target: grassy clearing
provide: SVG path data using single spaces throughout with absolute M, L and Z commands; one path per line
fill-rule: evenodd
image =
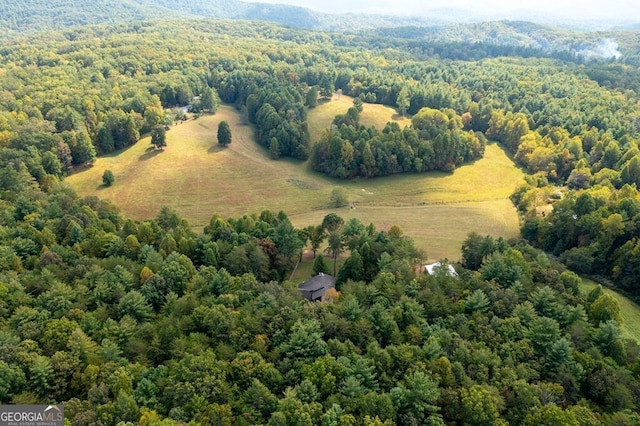
M 233 108 L 224 105 L 215 115 L 205 116 L 173 127 L 167 134 L 167 148 L 162 152 L 151 149 L 149 137 L 142 139 L 137 144 L 114 156 L 99 158 L 91 169 L 69 176 L 66 181 L 81 194 L 97 194 L 112 201 L 121 208 L 125 215 L 138 219 L 154 217 L 163 204 L 177 210 L 197 227 L 205 226 L 214 212 L 218 212 L 227 216 L 235 216 L 268 209 L 296 212 L 320 207 L 328 202 L 331 188 L 303 170 L 299 162 L 288 160 L 274 162 L 269 159 L 267 151 L 255 143 L 252 127 L 241 124 L 239 116 Z M 217 126 L 222 119 L 228 121 L 232 129 L 233 141 L 226 149 L 217 146 Z M 101 176 L 105 169 L 112 169 L 116 179 L 115 184 L 108 188 L 101 187 Z M 323 199 L 322 204 L 316 204 L 318 199 Z
M 331 101 L 321 103 L 316 107 L 310 110 L 308 114 L 308 118 L 310 138 L 312 143 L 319 140 L 324 130 L 329 128 L 335 116 L 341 114 L 345 114 L 350 107 L 353 106 L 353 98 L 345 95 L 338 96 L 334 95 Z M 390 121 L 397 121 L 402 128 L 411 124 L 411 119 L 398 115 L 395 109 L 378 104 L 369 104 L 365 103 L 360 118 L 360 123 L 368 127 L 373 126 L 381 130 Z
M 418 246 L 425 249 L 430 260 L 445 258 L 458 261 L 460 244 L 470 231 L 510 238 L 518 235 L 518 216 L 508 197 L 523 180 L 523 175 L 496 144 L 487 146 L 485 157 L 472 164 L 461 167 L 452 174 L 436 173 L 397 176 L 366 180 L 341 181 L 313 172 L 306 164 L 293 160 L 271 161 L 266 150 L 256 144 L 252 127 L 241 124 L 239 114 L 231 106 L 222 106 L 217 113 L 175 126 L 167 133 L 167 147 L 163 152 L 153 150 L 147 137 L 128 149 L 110 156 L 99 158 L 93 167 L 70 176 L 65 180 L 81 195 L 96 195 L 114 202 L 126 216 L 139 220 L 155 217 L 163 205 L 174 208 L 198 229 L 204 227 L 214 213 L 235 217 L 267 209 L 285 211 L 297 227 L 320 223 L 326 213 L 334 211 L 345 218 L 356 217 L 366 224 L 373 223 L 381 230 L 396 224 L 415 240 Z M 346 111 L 352 100 L 344 96 L 315 108 L 309 115 L 312 128 L 325 120 L 330 124 L 336 109 Z M 365 105 L 362 121 L 375 121 L 382 126 L 395 115 L 393 109 L 377 105 Z M 329 209 L 331 190 L 342 187 L 356 208 Z M 222 119 L 231 125 L 233 142 L 223 150 L 217 146 L 217 126 Z M 113 171 L 116 181 L 112 187 L 102 188 L 102 174 L 107 168 Z
M 614 297 L 619 304 L 623 322 L 621 326 L 623 337 L 632 339 L 640 343 L 640 329 L 638 326 L 640 323 L 640 306 L 624 296 L 608 288 L 603 286 L 604 292 Z M 586 295 L 598 285 L 596 282 L 583 278 L 583 282 L 579 289 Z
M 426 249 L 428 261 L 437 260 L 447 257 L 451 261 L 459 260 L 461 243 L 472 230 L 485 234 L 509 238 L 518 236 L 518 225 L 516 213 L 508 199 L 488 201 L 468 202 L 452 204 L 439 204 L 416 206 L 381 206 L 375 205 L 359 207 L 355 209 L 324 209 L 291 216 L 292 222 L 297 226 L 320 223 L 326 214 L 335 212 L 346 220 L 355 217 L 366 224 L 374 223 L 378 229 L 388 229 L 395 224 L 415 240 L 416 246 Z

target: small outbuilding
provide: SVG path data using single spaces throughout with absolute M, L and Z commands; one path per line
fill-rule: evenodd
M 456 278 L 459 276 L 455 269 L 451 264 L 445 263 L 444 265 L 440 262 L 436 262 L 425 266 L 426 272 L 430 275 L 435 275 L 439 273 L 444 273 L 452 277 Z
M 330 289 L 335 287 L 335 277 L 321 273 L 318 275 L 311 278 L 298 286 L 298 288 L 306 299 L 310 301 L 324 301 L 325 294 Z

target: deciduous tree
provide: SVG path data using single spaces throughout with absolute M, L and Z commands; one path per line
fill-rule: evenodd
M 225 121 L 221 121 L 218 126 L 218 134 L 217 132 L 218 144 L 221 146 L 226 146 L 232 142 L 232 135 L 231 130 L 229 124 Z
M 200 101 L 200 105 L 202 109 L 210 112 L 215 113 L 219 104 L 219 99 L 217 93 L 215 90 L 207 86 L 202 90 Z
M 105 170 L 102 177 L 103 185 L 107 187 L 110 187 L 115 181 L 115 177 L 112 171 L 108 169 L 106 170 Z
M 313 251 L 314 259 L 318 249 L 327 236 L 325 230 L 322 225 L 315 226 L 311 225 L 308 227 L 309 233 L 309 241 L 311 245 Z
M 163 150 L 166 145 L 167 145 L 166 140 L 166 129 L 162 126 L 157 126 L 152 129 L 151 145 L 152 143 L 156 149 Z
M 348 201 L 346 193 L 343 188 L 334 188 L 331 193 L 331 199 L 332 207 L 334 207 L 338 208 L 346 206 L 348 203 Z

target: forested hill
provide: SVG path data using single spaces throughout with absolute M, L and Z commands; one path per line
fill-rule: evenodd
M 111 1 L 107 0 L 77 1 L 56 0 L 52 1 L 38 0 L 22 0 L 18 1 L 4 0 L 0 2 L 0 26 L 4 35 L 14 32 L 23 32 L 95 24 L 138 20 L 152 18 L 158 18 L 167 14 L 169 10 L 160 8 L 152 9 L 144 2 L 138 2 L 126 0 Z
M 451 23 L 444 25 L 416 26 L 398 26 L 365 30 L 369 42 L 379 47 L 393 43 L 397 46 L 401 40 L 407 50 L 415 51 L 427 45 L 432 49 L 430 52 L 447 58 L 465 60 L 479 60 L 487 57 L 504 56 L 535 57 L 549 56 L 565 60 L 589 61 L 595 59 L 603 59 L 607 60 L 620 59 L 625 62 L 637 61 L 639 46 L 636 31 L 574 31 L 554 26 L 524 21 L 503 21 L 467 23 Z M 440 46 L 442 50 L 434 49 L 434 44 Z
M 346 14 L 326 14 L 295 6 L 247 2 L 235 0 L 179 0 L 175 1 L 161 0 L 48 0 L 0 0 L 0 36 L 5 36 L 15 33 L 54 29 L 94 24 L 133 22 L 147 19 L 188 17 L 193 18 L 197 17 L 269 21 L 300 28 L 319 29 L 356 29 L 382 27 L 416 25 L 427 25 L 425 18 Z M 440 21 L 428 20 L 431 25 Z
M 292 27 L 320 30 L 352 31 L 397 28 L 402 30 L 380 33 L 385 36 L 419 38 L 426 37 L 433 41 L 489 41 L 493 43 L 543 48 L 553 45 L 558 36 L 568 44 L 573 41 L 566 30 L 550 30 L 547 26 L 520 21 L 524 19 L 564 28 L 591 30 L 598 28 L 614 28 L 617 23 L 583 21 L 578 19 L 568 21 L 530 11 L 525 14 L 502 15 L 495 11 L 476 11 L 446 8 L 423 10 L 420 15 L 379 15 L 367 13 L 324 13 L 302 7 L 237 0 L 138 0 L 50 0 L 0 0 L 0 38 L 11 34 L 47 30 L 55 30 L 86 25 L 123 23 L 162 18 L 211 18 L 268 21 Z M 632 23 L 619 23 L 627 28 L 634 28 Z M 583 38 L 570 34 L 578 44 Z M 504 19 L 516 20 L 511 22 Z
M 356 32 L 365 31 L 366 38 L 374 43 L 384 44 L 391 40 L 403 39 L 409 41 L 407 48 L 414 49 L 419 43 L 451 43 L 446 49 L 455 51 L 459 49 L 455 44 L 485 43 L 494 46 L 508 46 L 519 49 L 515 56 L 538 57 L 542 54 L 558 56 L 558 52 L 573 54 L 579 52 L 584 57 L 596 56 L 610 58 L 617 56 L 617 43 L 624 45 L 626 41 L 617 39 L 622 32 L 577 32 L 557 27 L 522 21 L 495 20 L 501 18 L 458 11 L 436 9 L 427 11 L 422 16 L 398 16 L 346 13 L 337 14 L 323 13 L 301 7 L 279 4 L 256 3 L 238 0 L 138 0 L 50 0 L 0 0 L 0 38 L 16 34 L 59 29 L 89 25 L 126 23 L 171 18 L 210 18 L 267 21 L 291 27 L 320 30 Z M 483 55 L 494 56 L 492 52 L 477 49 L 457 59 L 480 59 Z M 637 52 L 637 45 L 631 45 L 628 52 Z M 504 49 L 495 53 L 500 56 L 505 54 Z M 588 22 L 582 28 L 589 28 Z M 535 22 L 543 22 L 538 17 Z M 605 44 L 598 44 L 605 39 Z

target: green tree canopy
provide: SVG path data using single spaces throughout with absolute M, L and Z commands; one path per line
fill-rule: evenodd
M 105 170 L 102 177 L 103 185 L 107 187 L 111 186 L 115 181 L 115 177 L 112 171 L 107 169 L 108 170 Z
M 218 140 L 218 144 L 222 146 L 226 146 L 232 142 L 232 135 L 231 130 L 229 124 L 225 121 L 221 121 L 218 126 L 218 131 L 217 136 Z
M 167 145 L 166 140 L 166 129 L 162 126 L 155 126 L 152 130 L 151 144 L 157 149 L 163 150 Z
M 320 254 L 315 258 L 312 270 L 313 275 L 318 275 L 321 273 L 329 273 L 329 266 L 327 265 L 323 255 L 321 254 Z

